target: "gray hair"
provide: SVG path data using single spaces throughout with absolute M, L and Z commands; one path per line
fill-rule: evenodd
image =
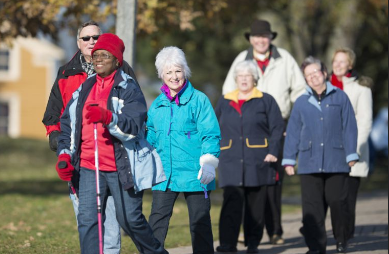
M 306 58 L 301 65 L 301 69 L 304 75 L 304 71 L 306 67 L 312 64 L 317 64 L 319 66 L 320 70 L 323 74 L 328 74 L 327 69 L 327 68 L 323 62 L 319 59 L 312 56 L 310 56 Z
M 163 79 L 163 72 L 165 68 L 169 68 L 173 66 L 179 67 L 183 69 L 185 79 L 189 79 L 191 76 L 191 71 L 188 65 L 185 57 L 185 53 L 180 49 L 177 47 L 173 46 L 169 46 L 164 48 L 157 54 L 155 64 L 159 78 Z
M 84 28 L 88 26 L 97 26 L 99 31 L 99 35 L 103 34 L 102 33 L 102 31 L 98 23 L 94 21 L 90 20 L 90 21 L 84 23 L 79 26 L 77 33 L 77 41 L 79 38 L 81 37 L 79 37 L 82 30 Z
M 253 60 L 245 60 L 245 61 L 238 63 L 235 68 L 233 74 L 233 75 L 235 82 L 238 75 L 238 73 L 244 71 L 248 71 L 253 77 L 255 81 L 255 83 L 257 83 L 259 79 L 259 76 L 257 67 Z

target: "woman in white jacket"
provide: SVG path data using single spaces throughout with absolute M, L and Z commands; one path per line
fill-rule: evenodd
M 349 227 L 350 238 L 353 238 L 355 229 L 355 216 L 357 195 L 360 183 L 362 177 L 367 177 L 369 170 L 369 152 L 368 139 L 372 125 L 372 93 L 370 88 L 362 85 L 353 69 L 356 57 L 354 52 L 348 48 L 340 48 L 335 51 L 332 60 L 332 64 L 333 72 L 331 78 L 331 83 L 340 88 L 348 95 L 354 109 L 357 122 L 358 132 L 358 136 L 357 151 L 360 158 L 359 162 L 354 165 L 351 170 L 349 182 L 349 187 L 350 185 L 348 202 L 350 215 Z

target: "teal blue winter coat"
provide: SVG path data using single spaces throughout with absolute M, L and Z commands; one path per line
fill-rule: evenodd
M 179 96 L 179 101 L 178 106 L 175 100 L 170 101 L 164 93 L 160 94 L 152 104 L 148 112 L 147 129 L 148 127 L 147 139 L 156 149 L 161 158 L 165 174 L 168 180 L 153 187 L 153 190 L 166 191 L 168 188 L 175 192 L 202 192 L 204 187 L 208 190 L 215 190 L 215 180 L 206 186 L 203 186 L 198 179 L 198 175 L 200 168 L 200 156 L 201 158 L 201 163 L 209 163 L 209 159 L 218 163 L 218 159 L 220 152 L 220 128 L 215 114 L 211 104 L 207 96 L 194 88 L 188 80 L 186 86 Z

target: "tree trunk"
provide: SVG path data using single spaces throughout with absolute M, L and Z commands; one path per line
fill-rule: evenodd
M 130 64 L 130 66 L 134 68 L 135 53 L 136 31 L 136 20 L 137 4 L 137 0 L 118 0 L 117 10 L 116 27 L 116 33 L 123 41 L 125 46 L 125 50 L 123 58 Z

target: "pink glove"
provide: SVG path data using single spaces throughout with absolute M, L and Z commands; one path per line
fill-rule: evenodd
M 59 154 L 58 160 L 56 165 L 56 169 L 59 176 L 61 180 L 66 181 L 71 181 L 72 176 L 73 174 L 74 168 L 71 163 L 70 155 L 68 154 L 61 154 L 60 156 Z
M 105 125 L 109 125 L 109 124 L 112 120 L 112 112 L 99 106 L 95 106 L 89 105 L 86 108 L 87 112 L 86 116 L 85 116 L 88 121 L 87 120 L 87 124 L 94 123 L 102 123 Z

